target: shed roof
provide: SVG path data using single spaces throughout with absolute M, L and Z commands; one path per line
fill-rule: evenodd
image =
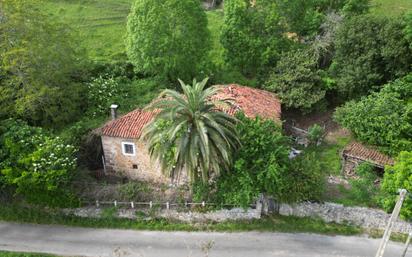
M 279 99 L 272 93 L 263 90 L 241 86 L 234 84 L 229 85 L 218 85 L 222 88 L 212 98 L 212 100 L 217 100 L 230 99 L 230 106 L 220 108 L 229 115 L 233 115 L 241 109 L 247 117 L 252 118 L 259 116 L 265 119 L 271 119 L 275 121 L 280 121 L 281 113 L 281 104 Z M 128 138 L 138 138 L 141 136 L 144 126 L 152 120 L 156 114 L 156 111 L 150 111 L 139 109 L 137 109 L 117 119 L 107 123 L 102 127 L 101 134 L 105 136 Z
M 345 147 L 343 151 L 343 155 L 346 156 L 352 157 L 363 161 L 369 162 L 377 166 L 382 168 L 386 165 L 392 165 L 394 164 L 394 160 L 388 156 L 376 150 L 371 147 L 366 146 L 358 142 L 352 142 Z

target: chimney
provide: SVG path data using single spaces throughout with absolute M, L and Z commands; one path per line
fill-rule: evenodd
M 115 120 L 117 117 L 117 111 L 118 105 L 114 104 L 113 104 L 109 107 L 111 108 L 111 112 L 112 120 Z

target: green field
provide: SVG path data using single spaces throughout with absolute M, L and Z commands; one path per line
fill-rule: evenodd
M 68 24 L 74 28 L 79 32 L 82 39 L 83 45 L 88 51 L 91 58 L 97 60 L 103 60 L 118 59 L 124 57 L 124 45 L 125 23 L 133 0 L 47 0 L 44 7 L 48 13 L 59 16 L 63 22 Z
M 390 16 L 394 16 L 403 14 L 408 11 L 412 10 L 412 1 L 410 0 L 372 0 L 372 12 L 379 15 Z

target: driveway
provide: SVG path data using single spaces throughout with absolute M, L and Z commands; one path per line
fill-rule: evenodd
M 379 243 L 379 239 L 370 239 L 362 237 L 326 236 L 311 234 L 265 233 L 254 232 L 234 233 L 198 232 L 163 232 L 81 228 L 58 226 L 5 223 L 0 223 L 0 250 L 21 251 L 49 253 L 65 256 L 128 256 L 151 257 L 227 257 L 339 257 L 374 257 Z M 388 247 L 385 256 L 390 257 L 400 257 L 403 248 L 402 244 L 391 242 Z M 412 257 L 412 253 L 408 252 L 407 256 Z

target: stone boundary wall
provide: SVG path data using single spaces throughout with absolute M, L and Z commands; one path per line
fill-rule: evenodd
M 285 216 L 291 216 L 306 217 L 319 218 L 326 222 L 333 222 L 343 224 L 349 224 L 367 228 L 379 229 L 384 230 L 391 215 L 381 210 L 361 207 L 346 207 L 340 204 L 330 203 L 316 203 L 304 202 L 306 203 L 294 204 L 278 204 L 278 214 Z M 394 223 L 393 232 L 406 233 L 412 232 L 412 224 L 408 222 L 399 219 Z
M 266 199 L 262 201 L 262 199 L 257 202 L 256 208 L 243 209 L 239 208 L 227 209 L 205 212 L 179 211 L 174 209 L 160 209 L 155 211 L 127 208 L 118 208 L 116 212 L 115 216 L 121 218 L 149 220 L 155 218 L 164 218 L 178 220 L 184 222 L 205 222 L 212 221 L 221 222 L 231 220 L 245 220 L 260 219 L 262 214 L 278 213 L 283 216 L 289 216 L 318 218 L 328 223 L 332 222 L 340 224 L 348 224 L 370 229 L 377 229 L 384 230 L 391 215 L 381 210 L 362 207 L 346 207 L 340 204 L 330 203 L 315 203 L 307 202 L 296 204 L 278 204 L 272 200 Z M 97 218 L 101 217 L 104 212 L 104 208 L 92 206 L 74 209 L 63 209 L 64 214 L 68 214 L 80 217 L 92 217 Z M 398 219 L 394 224 L 393 228 L 393 232 L 406 233 L 412 232 L 412 224 L 408 222 Z M 143 217 L 138 214 L 142 212 L 146 213 Z
M 164 209 L 155 211 L 150 214 L 148 210 L 143 210 L 127 208 L 118 208 L 115 216 L 122 218 L 135 219 L 142 218 L 136 213 L 141 211 L 147 214 L 143 219 L 148 220 L 155 218 L 164 218 L 177 220 L 185 222 L 203 222 L 212 221 L 221 222 L 231 220 L 243 220 L 260 219 L 262 211 L 261 206 L 259 204 L 255 210 L 251 208 L 247 209 L 238 208 L 217 210 L 218 211 L 200 212 L 184 211 L 180 212 L 176 210 L 168 210 Z M 90 207 L 83 207 L 85 208 L 67 209 L 63 210 L 64 214 L 68 214 L 80 217 L 89 217 L 98 218 L 102 217 L 104 208 Z

